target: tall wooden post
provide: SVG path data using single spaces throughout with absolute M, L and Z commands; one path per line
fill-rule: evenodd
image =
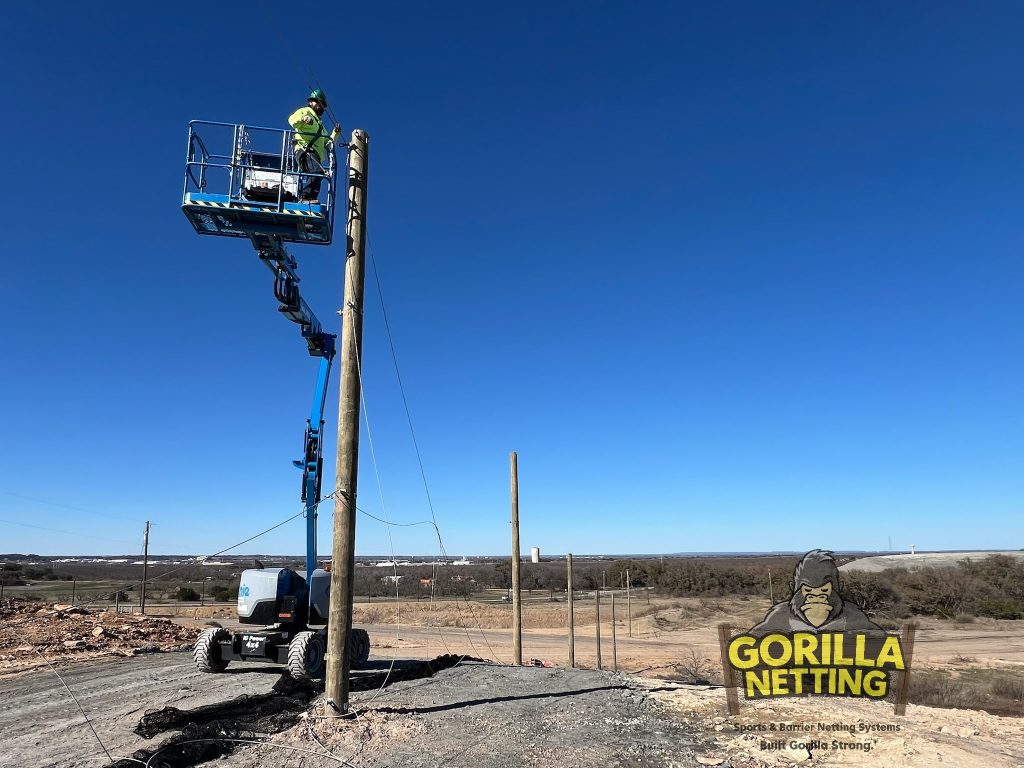
M 140 614 L 145 615 L 146 596 L 148 572 L 148 550 L 150 527 L 150 521 L 147 521 L 145 527 L 144 542 L 143 576 L 142 581 L 140 603 Z
M 332 550 L 331 584 L 327 648 L 326 695 L 336 712 L 345 713 L 348 709 L 354 574 L 358 456 L 361 380 L 360 373 L 362 344 L 369 136 L 358 128 L 352 134 L 349 151 L 348 209 L 347 213 L 344 300 L 342 312 L 341 363 L 338 427 L 338 444 L 335 479 L 336 488 Z
M 575 668 L 574 641 L 574 613 L 573 580 L 572 553 L 567 555 L 567 615 L 568 637 L 568 661 L 570 668 Z
M 613 671 L 617 673 L 618 671 L 617 658 L 617 636 L 616 623 L 615 600 L 615 593 L 612 591 L 611 598 L 611 613 L 612 635 L 613 665 Z
M 626 587 L 627 609 L 628 635 L 632 638 L 631 600 L 630 589 L 630 574 L 629 569 L 626 569 Z
M 599 588 L 595 590 L 596 642 L 597 670 L 603 670 L 601 644 L 601 622 L 600 599 L 600 590 Z
M 510 456 L 511 482 L 511 510 L 512 514 L 511 523 L 512 549 L 512 583 L 513 619 L 512 623 L 513 645 L 513 664 L 522 666 L 522 615 L 521 596 L 519 507 L 517 453 L 511 451 Z

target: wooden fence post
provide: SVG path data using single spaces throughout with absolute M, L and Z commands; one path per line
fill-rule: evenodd
M 734 671 L 728 660 L 728 647 L 731 637 L 731 626 L 727 623 L 722 623 L 718 625 L 724 684 L 726 688 L 727 706 L 728 715 L 739 715 L 738 691 L 737 693 Z
M 570 668 L 575 668 L 574 641 L 574 622 L 573 579 L 572 554 L 567 554 L 567 613 L 568 635 L 568 661 Z

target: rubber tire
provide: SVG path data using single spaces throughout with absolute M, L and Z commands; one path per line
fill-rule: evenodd
M 310 680 L 325 677 L 326 644 L 323 633 L 311 631 L 305 631 L 297 633 L 289 644 L 287 668 L 292 677 L 297 680 Z
M 195 665 L 198 671 L 206 673 L 216 673 L 223 672 L 228 665 L 229 661 L 221 658 L 219 641 L 230 639 L 230 633 L 226 629 L 218 627 L 211 627 L 203 631 L 196 640 L 192 653 Z
M 350 666 L 354 669 L 358 669 L 366 665 L 370 654 L 370 640 L 367 632 L 362 629 L 354 628 L 351 631 L 350 644 Z

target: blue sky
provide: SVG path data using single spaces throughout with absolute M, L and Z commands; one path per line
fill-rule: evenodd
M 325 4 L 301 23 L 281 4 L 63 6 L 59 13 L 22 4 L 5 12 L 2 58 L 9 111 L 0 133 L 8 154 L 0 457 L 0 552 L 99 553 L 140 551 L 143 520 L 152 520 L 154 553 L 207 553 L 230 545 L 299 511 L 297 459 L 317 367 L 292 325 L 277 315 L 269 278 L 246 241 L 196 236 L 179 209 L 187 122 L 194 118 L 277 126 L 303 101 L 313 71 L 346 131 L 359 126 L 371 134 L 370 238 L 440 528 L 451 554 L 498 553 L 508 549 L 508 451 L 519 451 L 523 547 L 583 553 L 887 548 L 1018 548 L 1024 487 L 1022 263 L 1024 11 L 1017 3 L 518 3 Z M 384 504 L 363 435 L 360 507 L 404 523 L 429 518 L 370 271 L 367 288 L 364 385 Z M 295 246 L 305 295 L 330 330 L 342 295 L 343 249 Z M 304 533 L 298 520 L 239 551 L 300 552 Z M 392 530 L 396 552 L 435 552 L 432 530 L 423 526 Z M 360 516 L 357 552 L 389 552 L 385 526 Z M 328 399 L 326 465 L 333 471 L 337 377 Z M 331 514 L 322 507 L 320 552 L 328 552 Z

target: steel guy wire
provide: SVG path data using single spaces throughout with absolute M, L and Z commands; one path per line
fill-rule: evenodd
M 250 542 L 306 514 L 305 506 L 302 511 L 240 542 L 211 554 L 192 557 L 190 561 L 168 571 L 147 578 L 144 583 L 149 584 L 185 569 L 193 567 L 207 559 L 219 556 Z M 132 581 L 124 582 L 112 589 L 107 590 L 87 601 L 80 602 L 76 607 L 86 607 L 122 590 L 122 588 L 136 585 L 140 581 Z M 317 507 L 332 498 L 338 493 L 336 489 L 316 502 Z M 17 625 L 27 623 L 31 619 L 27 619 Z
M 355 355 L 359 385 L 359 390 L 364 422 L 366 426 L 368 443 L 383 515 L 387 515 L 382 483 L 377 462 L 364 390 L 361 363 L 361 351 L 357 347 Z M 401 615 L 400 580 L 390 524 L 386 528 L 394 573 L 396 618 L 396 652 L 400 638 Z M 397 658 L 397 653 L 392 655 L 392 661 L 377 693 L 384 689 L 394 669 Z M 371 703 L 376 696 L 375 693 L 366 704 Z
M 0 523 L 50 532 L 91 539 L 98 541 L 102 541 L 124 545 L 130 543 L 125 540 L 116 540 L 93 535 L 41 526 L 3 519 L 0 519 Z
M 145 521 L 135 518 L 131 518 L 99 512 L 76 506 L 55 502 L 21 493 L 6 490 L 0 492 L 6 495 L 31 501 L 56 508 L 60 508 L 100 517 L 136 523 L 140 523 Z
M 411 417 L 411 413 L 405 392 L 389 322 L 387 316 L 387 307 L 384 301 L 382 287 L 375 261 L 373 257 L 372 245 L 368 242 L 368 249 L 374 273 L 385 326 L 386 334 L 388 338 L 397 380 L 401 394 L 413 444 L 415 450 L 428 504 L 431 514 L 431 519 L 442 557 L 449 559 L 445 551 L 441 534 L 436 518 L 426 479 L 422 458 Z M 431 616 L 435 616 L 436 606 L 435 595 L 436 577 L 431 582 Z M 464 627 L 466 636 L 474 655 L 481 656 L 471 638 L 468 627 Z M 439 623 L 438 631 L 443 647 L 450 653 Z M 493 657 L 498 657 L 481 632 Z
M 387 514 L 382 482 L 376 455 L 366 401 L 361 359 L 362 351 L 357 340 L 354 336 L 352 340 L 355 348 L 356 371 L 363 414 L 374 472 L 383 513 Z M 360 509 L 356 504 L 356 509 L 364 514 L 385 524 L 387 528 L 396 592 L 395 596 L 397 617 L 396 630 L 396 641 L 400 639 L 400 615 L 401 605 L 399 575 L 393 540 L 390 529 L 393 524 L 385 518 L 380 518 Z M 381 685 L 367 701 L 361 705 L 361 709 L 353 712 L 357 716 L 384 691 L 393 672 L 398 656 L 393 656 L 387 673 Z M 352 259 L 346 259 L 346 281 L 354 280 L 352 272 Z M 411 524 L 415 525 L 429 523 L 433 525 L 440 542 L 440 535 L 435 520 Z M 435 605 L 433 598 L 437 579 L 431 579 L 431 606 Z M 475 653 L 477 652 L 467 629 L 467 638 Z M 450 652 L 439 628 L 442 645 Z M 342 312 L 355 309 L 350 304 Z M 459 662 L 466 658 L 464 654 Z
M 366 400 L 361 361 L 361 350 L 356 339 L 352 339 L 356 345 L 355 355 L 358 381 L 364 421 L 367 432 L 367 438 L 370 449 L 371 461 L 374 471 L 383 515 L 387 514 L 382 482 L 378 465 Z M 400 639 L 400 619 L 401 611 L 400 578 L 391 530 L 391 523 L 386 518 L 375 518 L 386 524 L 395 584 L 396 628 L 396 652 L 397 643 Z M 356 716 L 374 701 L 386 687 L 394 670 L 397 657 L 397 653 L 392 656 L 391 664 L 380 686 L 368 700 L 361 704 L 361 709 L 355 712 Z M 348 269 L 350 260 L 347 264 L 347 279 L 353 279 Z M 435 582 L 432 580 L 432 594 Z
M 85 719 L 94 736 L 111 763 L 115 762 L 96 732 L 88 715 L 80 702 L 64 679 L 49 660 L 31 643 L 27 643 L 31 648 L 46 664 L 58 679 L 64 688 L 72 698 Z M 201 557 L 196 560 L 218 556 L 260 537 L 305 514 L 305 508 L 303 511 L 241 542 L 212 554 Z M 31 621 L 31 617 L 27 617 L 24 621 L 0 628 L 14 637 L 24 641 L 25 639 L 12 631 L 12 627 L 21 626 Z M 193 565 L 194 561 L 147 580 L 147 583 Z M 336 490 L 317 501 L 317 507 L 337 494 Z M 102 598 L 97 597 L 90 601 L 78 605 L 84 607 Z M 339 762 L 344 762 L 331 754 L 332 758 Z M 137 582 L 128 582 L 125 586 L 133 585 Z M 123 758 L 137 762 L 142 762 L 131 758 Z M 115 592 L 120 590 L 115 588 Z
M 27 643 L 31 648 L 33 652 L 37 654 L 59 680 L 64 689 L 71 697 L 83 716 L 91 732 L 105 754 L 110 763 L 114 762 L 113 758 L 96 731 L 88 714 L 79 700 L 72 690 L 51 662 L 33 645 Z M 13 632 L 7 627 L 0 627 L 0 628 L 15 638 L 25 643 L 26 639 Z
M 304 80 L 307 87 L 311 91 L 315 88 L 322 88 L 311 65 L 306 61 L 304 74 L 298 63 L 300 59 L 295 55 L 295 51 L 281 32 L 279 27 L 274 26 L 279 38 L 284 44 L 292 58 L 292 62 L 300 76 Z M 325 110 L 334 123 L 340 126 L 340 122 L 336 118 L 328 103 Z
M 374 256 L 372 245 L 367 234 L 367 248 L 383 316 L 385 331 L 391 353 L 393 364 L 403 403 L 407 421 L 419 468 L 429 509 L 442 556 L 446 561 L 450 559 L 445 549 L 432 500 L 412 417 L 401 374 L 400 367 L 388 316 L 387 307 L 383 294 L 382 284 Z M 480 633 L 493 658 L 499 658 L 480 627 Z M 467 598 L 465 602 L 476 623 L 480 624 L 475 611 Z M 470 644 L 476 655 L 480 655 L 470 639 Z M 467 640 L 469 637 L 468 628 L 466 628 Z
M 374 445 L 363 383 L 360 351 L 357 347 L 355 358 L 357 367 L 357 375 L 360 386 L 360 399 L 362 404 L 364 421 L 366 426 L 368 443 L 370 448 L 371 461 L 374 471 L 383 514 L 387 514 L 381 478 Z M 388 535 L 396 586 L 396 613 L 397 617 L 396 632 L 396 641 L 400 640 L 400 607 L 401 603 L 397 559 L 395 554 L 393 540 L 390 530 L 390 523 L 387 519 L 376 518 L 387 524 Z M 386 687 L 398 658 L 394 657 L 388 671 L 381 685 L 367 701 L 362 703 L 363 711 L 377 698 Z M 433 612 L 434 600 L 434 592 L 436 585 L 436 579 L 431 579 L 431 603 Z M 467 631 L 467 636 L 474 653 L 478 653 Z M 450 653 L 442 633 L 440 633 L 442 644 L 445 648 Z M 458 663 L 466 658 L 465 653 Z M 431 521 L 422 521 L 422 523 L 431 523 Z
M 397 523 L 376 516 L 357 506 L 357 511 L 370 518 L 377 521 L 393 527 L 412 527 L 422 525 L 433 525 L 432 521 L 426 520 L 408 523 Z

